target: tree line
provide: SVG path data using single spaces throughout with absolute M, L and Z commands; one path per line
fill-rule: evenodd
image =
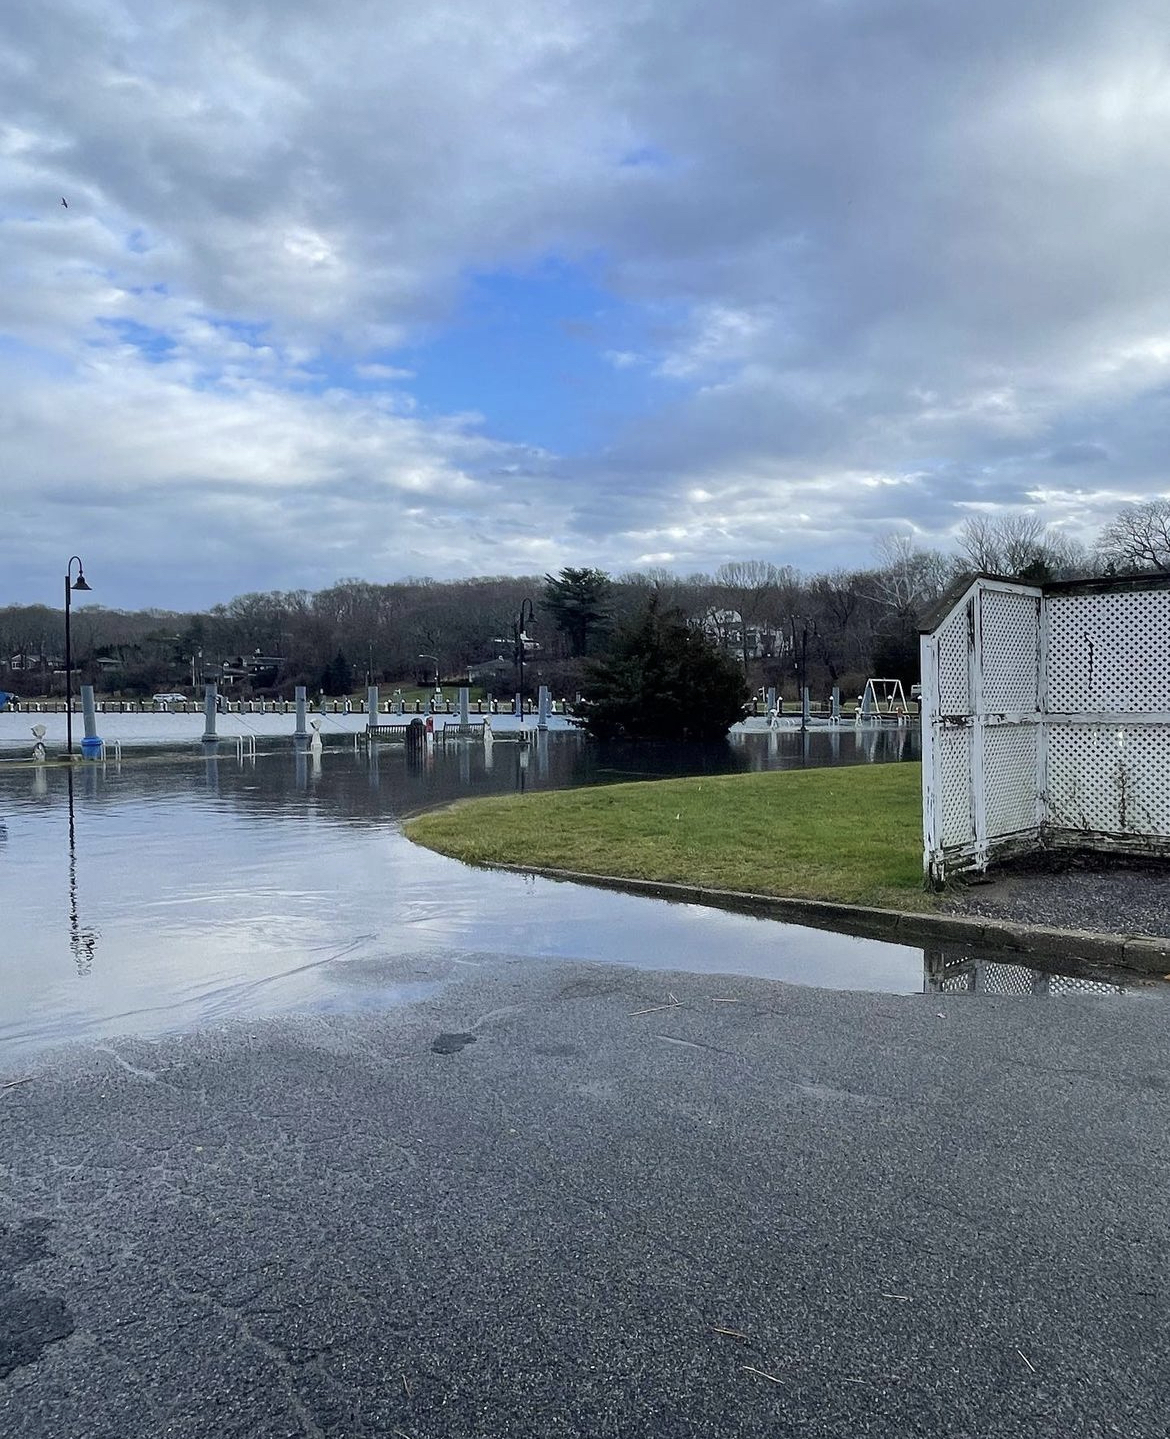
M 511 693 L 522 650 L 528 686 L 547 683 L 557 695 L 576 693 L 586 660 L 604 653 L 615 636 L 642 621 L 652 596 L 660 613 L 677 615 L 739 661 L 752 687 L 774 686 L 793 696 L 803 681 L 817 694 L 837 684 L 848 695 L 871 674 L 911 681 L 918 676 L 917 622 L 951 582 L 965 572 L 980 571 L 1030 582 L 1140 570 L 1170 573 L 1170 500 L 1156 499 L 1123 507 L 1089 550 L 1026 513 L 968 518 L 951 553 L 920 547 L 910 536 L 892 535 L 879 542 L 871 566 L 810 575 L 760 560 L 731 560 L 712 573 L 681 575 L 659 569 L 611 575 L 597 569 L 568 567 L 556 575 L 483 577 L 449 582 L 421 578 L 383 584 L 351 578 L 322 590 L 248 593 L 199 613 L 111 610 L 96 604 L 74 607 L 71 626 L 75 664 L 105 692 L 133 695 L 230 676 L 235 687 L 255 693 L 281 692 L 298 683 L 336 696 L 370 683 L 400 684 L 465 681 L 469 673 L 491 693 Z M 0 687 L 29 695 L 63 689 L 63 613 L 47 606 L 0 607 Z M 532 619 L 519 620 L 526 599 L 532 599 Z

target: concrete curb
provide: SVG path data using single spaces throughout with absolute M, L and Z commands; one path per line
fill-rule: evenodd
M 1050 961 L 1056 955 L 1092 968 L 1124 968 L 1162 979 L 1170 972 L 1170 939 L 1139 935 L 1121 935 L 1016 923 L 1007 920 L 876 909 L 849 904 L 701 887 L 674 882 L 644 880 L 584 873 L 548 867 L 485 862 L 484 867 L 671 900 L 680 903 L 693 903 L 922 948 L 961 947 L 991 952 L 1021 962 L 1031 959 Z

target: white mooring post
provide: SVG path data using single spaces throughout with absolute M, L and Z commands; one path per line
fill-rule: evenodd
M 841 703 L 840 690 L 839 686 L 833 686 L 831 693 L 831 699 L 830 703 L 831 711 L 831 721 L 834 723 L 840 723 L 841 717 Z
M 307 705 L 306 686 L 296 686 L 294 691 L 295 697 L 296 717 L 294 739 L 300 743 L 308 739 L 308 732 L 306 718 Z
M 547 732 L 549 721 L 550 699 L 548 686 L 541 684 L 538 690 L 538 730 Z
M 458 723 L 465 731 L 470 725 L 470 704 L 468 688 L 459 688 L 458 693 Z
M 205 729 L 202 738 L 204 743 L 217 743 L 217 687 L 213 682 L 205 685 L 204 713 L 205 717 Z
M 379 691 L 377 686 L 369 686 L 367 690 L 366 702 L 367 722 L 367 728 L 377 724 L 378 720 Z
M 101 755 L 102 741 L 97 735 L 96 720 L 96 709 L 94 697 L 94 689 L 92 685 L 81 685 L 81 691 L 84 725 L 84 736 L 81 742 L 81 753 L 83 758 L 94 759 Z

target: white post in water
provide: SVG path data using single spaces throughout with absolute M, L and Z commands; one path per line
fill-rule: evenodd
M 394 714 L 401 716 L 404 714 L 404 698 L 400 689 L 395 691 L 394 700 Z
M 295 686 L 296 725 L 293 738 L 298 741 L 303 741 L 308 738 L 307 719 L 307 699 L 305 686 Z
M 766 710 L 768 714 L 776 713 L 777 704 L 777 691 L 775 686 L 769 686 L 766 691 Z
M 810 693 L 807 686 L 802 689 L 801 695 L 802 715 L 801 721 L 802 729 L 807 729 L 810 718 Z
M 460 727 L 467 729 L 470 725 L 470 704 L 468 688 L 459 688 L 458 693 L 458 719 Z
M 833 686 L 831 693 L 831 720 L 835 723 L 839 723 L 841 719 L 841 711 L 840 686 Z
M 514 701 L 514 713 L 522 725 L 524 717 L 523 702 L 521 693 L 517 691 Z
M 538 690 L 538 730 L 547 732 L 549 719 L 549 691 L 548 686 L 541 684 Z
M 102 743 L 97 734 L 94 689 L 92 685 L 82 685 L 81 689 L 84 723 L 84 736 L 80 746 L 83 758 L 96 758 L 101 752 Z
M 206 743 L 215 743 L 217 739 L 217 686 L 213 683 L 207 683 L 205 687 L 204 711 L 205 715 L 205 730 L 201 740 Z

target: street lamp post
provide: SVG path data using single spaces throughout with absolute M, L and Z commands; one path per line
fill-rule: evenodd
M 72 660 L 71 643 L 71 595 L 72 591 L 87 592 L 91 589 L 84 576 L 82 563 L 79 557 L 75 555 L 70 557 L 64 583 L 65 607 L 65 651 L 67 742 L 67 759 L 72 760 L 73 749 L 72 738 L 71 687 Z M 75 561 L 78 566 L 78 575 L 76 580 L 71 580 L 72 565 Z
M 524 627 L 526 611 L 529 622 L 534 621 L 534 601 L 529 597 L 525 597 L 521 602 L 519 613 L 516 623 L 516 652 L 518 668 L 518 689 L 520 700 L 520 718 L 523 723 L 524 687 L 524 649 L 526 636 Z
M 798 699 L 800 704 L 801 722 L 802 732 L 808 728 L 808 709 L 805 696 L 807 688 L 807 658 L 808 642 L 810 631 L 810 621 L 808 617 L 800 616 L 801 624 L 799 670 L 799 692 Z

